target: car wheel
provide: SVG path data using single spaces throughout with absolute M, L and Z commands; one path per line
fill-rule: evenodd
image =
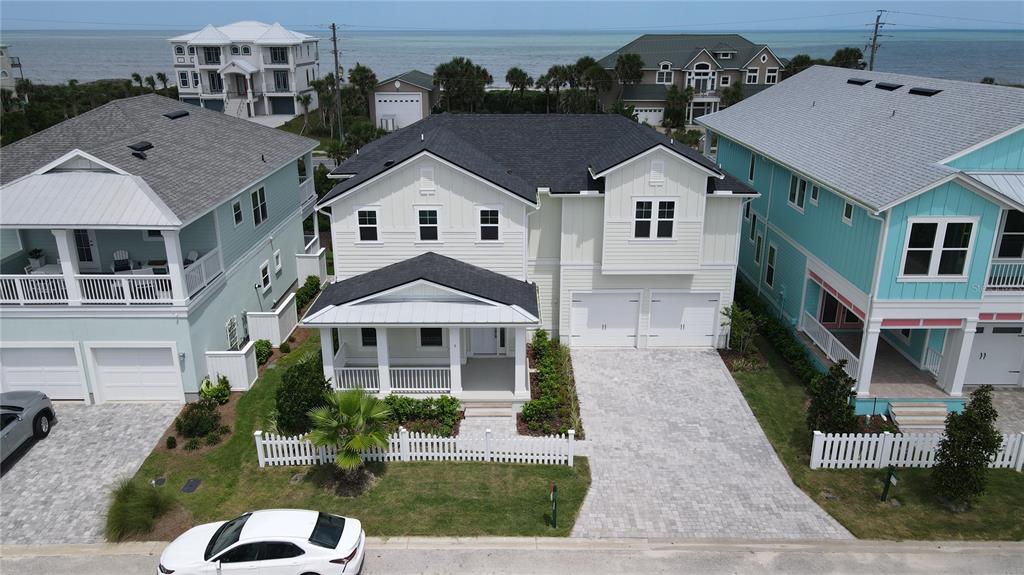
M 37 439 L 41 439 L 47 437 L 51 428 L 51 421 L 49 415 L 45 413 L 41 413 L 34 418 L 33 427 L 34 435 Z

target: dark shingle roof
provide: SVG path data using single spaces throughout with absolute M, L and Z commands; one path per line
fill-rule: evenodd
M 434 88 L 432 75 L 418 70 L 410 70 L 379 82 L 377 86 L 391 85 L 396 80 L 421 87 L 430 90 Z
M 608 69 L 614 68 L 618 55 L 630 53 L 638 54 L 643 59 L 645 68 L 654 69 L 658 67 L 659 63 L 667 61 L 672 63 L 674 67 L 682 67 L 692 60 L 702 49 L 706 49 L 714 56 L 714 52 L 734 51 L 738 52 L 731 58 L 726 60 L 716 60 L 722 68 L 741 68 L 766 45 L 756 44 L 737 34 L 645 34 L 601 59 L 598 63 Z
M 667 96 L 668 91 L 667 86 L 659 84 L 632 84 L 623 86 L 621 99 L 625 101 L 665 101 Z
M 148 94 L 111 102 L 6 146 L 0 149 L 0 183 L 6 184 L 35 170 L 77 148 L 143 179 L 184 223 L 205 213 L 259 179 L 266 176 L 315 147 L 317 141 L 154 94 Z M 147 140 L 154 146 L 146 152 L 146 159 L 134 158 L 128 145 Z M 166 118 L 164 114 L 187 109 L 189 115 L 174 119 Z
M 395 288 L 419 280 L 424 280 L 456 290 L 507 305 L 517 305 L 533 315 L 538 317 L 537 293 L 534 285 L 520 280 L 432 252 L 427 252 L 418 256 L 328 285 L 307 312 L 307 317 L 329 306 L 340 305 Z
M 423 151 L 428 151 L 531 202 L 536 202 L 537 187 L 548 187 L 552 193 L 574 193 L 595 188 L 587 167 L 597 173 L 659 145 L 664 145 L 713 172 L 720 173 L 716 165 L 692 149 L 650 128 L 618 115 L 602 114 L 578 115 L 542 114 L 438 114 L 427 118 L 370 143 L 335 169 L 334 175 L 352 175 L 337 186 L 320 201 L 329 201 Z

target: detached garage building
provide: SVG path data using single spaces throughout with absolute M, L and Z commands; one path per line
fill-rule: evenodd
M 371 102 L 370 113 L 379 127 L 391 131 L 403 128 L 430 115 L 432 108 L 435 103 L 437 90 L 434 85 L 432 75 L 416 70 L 412 70 L 383 81 L 376 86 Z

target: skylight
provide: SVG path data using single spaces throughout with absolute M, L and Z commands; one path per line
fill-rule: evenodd
M 140 141 L 133 144 L 128 145 L 129 148 L 137 152 L 143 152 L 154 147 L 150 142 L 146 141 Z
M 876 82 L 875 86 L 876 88 L 888 91 L 893 91 L 903 86 L 902 84 L 899 84 L 887 82 Z
M 908 90 L 909 94 L 929 97 L 938 94 L 943 90 L 938 89 L 919 87 L 912 87 Z
M 189 115 L 189 112 L 185 110 L 180 110 L 176 111 L 170 112 L 162 114 L 169 119 L 177 119 Z
M 861 86 L 868 84 L 872 80 L 861 78 L 849 78 L 847 81 L 848 84 L 851 84 Z

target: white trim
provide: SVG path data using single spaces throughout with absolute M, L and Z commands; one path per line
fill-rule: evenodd
M 877 213 L 885 211 L 947 183 L 956 181 L 971 191 L 987 196 L 998 205 L 1005 207 L 1011 207 L 1015 209 L 1024 210 L 1024 205 L 1020 205 L 981 182 L 972 178 L 965 172 L 956 171 L 917 190 L 907 195 L 886 204 L 873 211 Z
M 355 244 L 377 244 L 382 243 L 380 228 L 380 206 L 376 205 L 370 205 L 368 206 L 356 206 L 355 211 L 356 227 Z M 374 216 L 374 224 L 361 224 L 359 220 L 360 216 L 360 212 L 373 212 Z M 361 230 L 364 228 L 373 228 L 377 239 L 371 240 L 363 240 L 361 237 Z
M 172 358 L 178 378 L 178 390 L 180 394 L 180 402 L 185 404 L 186 400 L 183 384 L 179 355 L 176 341 L 147 341 L 143 342 L 137 341 L 83 341 L 82 345 L 88 360 L 88 371 L 91 381 L 96 384 L 94 391 L 95 403 L 100 404 L 105 403 L 106 400 L 96 372 L 96 368 L 92 350 L 98 348 L 171 348 Z M 195 357 L 192 364 L 195 365 Z
M 259 279 L 261 290 L 264 295 L 272 288 L 272 279 L 269 260 L 264 260 L 259 266 Z M 264 269 L 267 272 L 264 274 Z
M 479 204 L 475 206 L 474 214 L 475 212 L 476 242 L 483 244 L 494 244 L 503 243 L 504 239 L 504 235 L 502 222 L 503 214 L 502 205 L 491 205 Z M 481 223 L 482 211 L 497 211 L 497 221 L 496 225 L 498 234 L 497 239 L 483 239 L 483 226 L 495 227 L 495 224 L 485 224 Z
M 726 87 L 730 85 L 730 77 L 727 75 L 722 74 L 719 78 L 719 86 L 724 87 Z
M 661 159 L 652 159 L 650 162 L 650 168 L 648 182 L 649 186 L 662 186 L 666 183 L 665 166 L 665 162 Z
M 753 60 L 759 56 L 766 50 L 771 54 L 774 59 L 778 62 L 780 70 L 784 68 L 782 64 L 782 60 L 772 51 L 768 45 L 764 45 L 761 49 L 750 58 L 741 68 L 746 68 Z
M 273 252 L 272 258 L 274 263 L 274 270 L 275 274 L 280 274 L 283 268 L 283 265 L 281 255 L 281 251 L 282 250 L 278 249 Z
M 676 218 L 676 212 L 679 196 L 636 196 L 632 197 L 633 218 L 627 222 L 633 227 L 628 241 L 648 242 L 655 241 L 667 242 L 676 240 L 677 223 L 681 221 Z M 644 219 L 637 219 L 636 212 L 638 202 L 651 202 L 650 218 Z M 650 221 L 649 235 L 645 237 L 636 237 L 636 225 L 638 221 Z M 664 202 L 671 203 L 673 214 L 672 218 L 660 218 L 660 204 Z M 671 236 L 663 237 L 658 235 L 658 225 L 662 222 L 670 222 L 672 225 Z M 702 220 L 692 220 L 697 223 Z
M 432 166 L 421 166 L 419 169 L 419 192 L 424 195 L 433 195 L 437 190 L 434 167 Z
M 418 351 L 437 350 L 443 350 L 448 342 L 448 338 L 446 332 L 442 327 L 430 325 L 419 326 L 417 330 L 416 339 L 416 348 Z M 440 331 L 441 335 L 441 341 L 440 345 L 434 345 L 428 346 L 423 344 L 423 329 L 436 329 Z
M 373 327 L 360 327 L 358 328 L 354 328 L 358 330 L 359 349 L 364 351 L 369 350 L 376 350 L 378 346 L 377 345 L 377 328 Z M 374 336 L 374 345 L 370 346 L 364 344 L 362 330 L 369 330 L 373 332 Z
M 958 283 L 968 281 L 979 220 L 978 216 L 957 216 L 935 217 L 918 216 L 906 218 L 906 232 L 896 279 L 896 283 L 927 282 L 945 282 Z M 924 224 L 933 223 L 937 224 L 932 246 L 928 250 L 930 254 L 929 269 L 927 274 L 906 275 L 904 271 L 913 225 L 918 223 Z M 971 234 L 966 248 L 944 248 L 943 243 L 947 226 L 952 223 L 971 223 Z M 966 256 L 963 268 L 963 273 L 958 275 L 942 275 L 938 273 L 942 252 L 947 249 L 952 250 L 966 250 Z M 913 248 L 917 251 L 924 251 L 926 248 Z
M 436 205 L 414 205 L 413 208 L 415 216 L 416 238 L 415 244 L 443 244 L 443 240 L 441 230 L 441 219 L 440 215 L 442 206 Z M 420 212 L 430 212 L 434 212 L 435 224 L 422 224 L 420 221 Z M 422 231 L 424 226 L 430 227 L 434 227 L 436 232 L 436 238 L 432 240 L 422 238 Z
M 568 290 L 568 295 L 569 315 L 568 328 L 564 335 L 571 346 L 573 334 L 572 319 L 572 307 L 573 299 L 576 294 L 590 294 L 611 293 L 636 294 L 638 302 L 637 313 L 633 342 L 635 348 L 640 348 L 640 328 L 643 315 L 643 306 L 646 293 L 646 288 L 618 288 L 596 289 L 585 289 Z M 559 285 L 563 285 L 559 277 Z M 563 336 L 560 333 L 560 340 Z
M 29 175 L 43 175 L 60 165 L 75 157 L 80 157 L 97 164 L 119 175 L 131 175 L 130 173 L 77 148 L 70 151 L 58 158 L 30 173 Z M 13 183 L 19 180 L 14 180 Z
M 779 72 L 779 68 L 775 67 L 768 67 L 765 71 L 765 85 L 772 85 L 778 83 Z M 770 82 L 769 80 L 770 76 L 772 78 Z
M 764 283 L 774 291 L 774 282 L 777 269 L 777 246 L 772 242 L 768 242 L 768 246 L 765 260 L 764 273 Z M 770 283 L 768 280 L 768 273 L 770 270 L 772 274 L 772 279 Z
M 822 187 L 818 185 L 811 182 L 811 192 L 808 197 L 808 199 L 813 206 L 818 206 L 818 202 L 820 195 Z
M 598 173 L 594 173 L 592 169 L 588 168 L 593 178 L 596 179 L 601 178 L 625 164 L 637 159 L 640 159 L 659 150 L 665 151 L 691 164 L 708 175 L 720 179 L 724 179 L 724 175 L 720 172 L 714 171 L 698 163 L 692 159 L 682 154 L 663 144 L 659 143 L 645 151 L 623 160 L 605 169 Z
M 78 371 L 83 393 L 83 400 L 87 406 L 95 403 L 95 399 L 90 393 L 89 382 L 91 381 L 87 377 L 87 367 L 83 362 L 83 354 L 78 341 L 0 341 L 0 351 L 9 348 L 73 348 L 76 358 Z
M 808 180 L 791 173 L 790 183 L 787 192 L 787 204 L 800 213 L 804 214 L 807 196 Z
M 720 66 L 717 61 L 717 60 L 706 48 L 702 48 L 693 58 L 679 69 L 685 70 L 690 69 L 690 65 L 699 58 L 701 54 L 707 54 L 708 56 L 714 63 L 715 68 L 711 68 L 709 63 L 709 70 L 718 70 Z
M 744 84 L 749 85 L 756 85 L 760 77 L 759 68 L 745 68 Z M 753 72 L 754 81 L 752 83 L 750 80 L 752 70 Z
M 242 210 L 240 197 L 230 200 L 230 207 L 232 220 L 235 228 L 244 223 L 244 211 Z M 238 208 L 236 217 L 235 207 Z
M 754 262 L 756 267 L 760 268 L 762 259 L 761 254 L 764 246 L 764 242 L 763 235 L 757 232 L 754 242 L 755 255 Z
M 158 242 L 163 243 L 162 230 L 154 228 L 150 229 L 141 230 L 142 236 L 142 240 L 146 242 Z M 155 238 L 152 238 L 148 235 L 151 230 L 159 233 Z
M 253 217 L 254 229 L 256 229 L 269 219 L 269 210 L 266 196 L 265 185 L 261 185 L 249 191 L 249 198 Z M 257 210 L 261 215 L 261 219 L 256 221 Z M 265 210 L 266 214 L 262 215 Z
M 1024 123 L 1020 124 L 1001 133 L 995 135 L 987 139 L 977 143 L 937 162 L 937 163 L 945 165 L 993 143 L 1024 129 Z

